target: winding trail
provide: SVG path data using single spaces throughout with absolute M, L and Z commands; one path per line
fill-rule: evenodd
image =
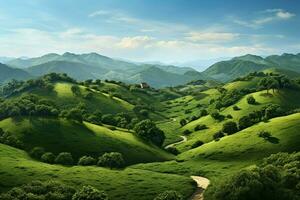
M 191 176 L 191 177 L 197 184 L 197 188 L 196 190 L 190 199 L 191 200 L 204 200 L 203 193 L 206 188 L 207 188 L 210 183 L 209 179 L 205 178 L 206 177 L 195 176 Z M 183 139 L 181 141 L 170 144 L 165 147 L 165 149 L 170 148 L 168 147 L 173 147 L 179 144 L 183 143 L 187 141 L 187 137 L 185 136 L 179 136 Z
M 185 136 L 179 136 L 183 139 L 181 141 L 170 144 L 165 147 L 165 149 L 170 148 L 168 147 L 173 147 L 179 144 L 183 143 L 187 141 L 187 137 Z

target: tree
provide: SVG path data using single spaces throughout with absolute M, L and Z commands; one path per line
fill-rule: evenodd
M 77 108 L 72 108 L 71 110 L 63 112 L 62 114 L 65 118 L 73 120 L 80 122 L 82 122 L 83 121 L 82 110 Z
M 156 127 L 155 123 L 148 119 L 146 120 L 144 120 L 135 125 L 134 129 L 135 131 L 135 135 L 147 141 L 149 141 L 158 146 L 162 146 L 163 142 L 164 142 L 165 138 L 164 132 L 157 127 Z
M 200 111 L 200 116 L 202 117 L 208 115 L 208 114 L 207 110 L 203 109 Z
M 220 110 L 223 106 L 221 102 L 219 101 L 217 101 L 215 105 L 215 108 L 218 110 Z
M 51 152 L 47 152 L 45 153 L 41 156 L 41 160 L 46 163 L 53 164 L 55 160 L 55 155 Z
M 219 131 L 213 135 L 213 139 L 217 141 L 221 138 L 225 136 L 223 132 L 221 131 Z
M 80 158 L 78 162 L 78 165 L 87 166 L 91 165 L 95 165 L 96 163 L 96 159 L 92 158 L 94 157 L 88 156 L 84 156 Z
M 196 142 L 192 144 L 191 148 L 194 149 L 192 148 L 196 148 L 203 145 L 204 143 L 205 142 L 199 140 L 197 141 Z
M 198 124 L 194 129 L 194 131 L 197 131 L 207 129 L 207 126 L 203 124 Z
M 102 123 L 111 125 L 116 126 L 117 125 L 117 121 L 116 120 L 112 114 L 106 114 L 102 116 Z
M 174 155 L 178 155 L 180 153 L 176 147 L 171 146 L 171 147 L 166 148 L 166 151 Z
M 44 148 L 40 147 L 34 147 L 30 152 L 31 157 L 35 158 L 36 159 L 41 159 L 41 157 L 45 152 Z
M 66 152 L 62 152 L 56 157 L 55 162 L 55 163 L 65 165 L 72 165 L 74 162 L 73 158 L 71 154 L 72 153 Z
M 225 117 L 218 112 L 219 111 L 215 111 L 211 113 L 211 117 L 219 121 L 225 120 L 224 119 Z
M 181 126 L 185 126 L 187 123 L 188 122 L 184 119 L 182 119 L 181 118 L 180 123 Z
M 240 118 L 238 123 L 239 125 L 239 129 L 241 130 L 251 126 L 252 124 L 253 126 L 253 123 L 250 117 L 248 116 L 244 116 Z
M 113 168 L 120 168 L 124 166 L 125 164 L 125 160 L 124 162 L 123 155 L 121 153 L 117 152 L 113 152 L 109 153 L 106 153 L 99 157 L 97 165 L 103 167 L 108 167 L 112 169 Z
M 104 191 L 100 191 L 96 189 L 91 186 L 83 186 L 83 188 L 75 193 L 72 198 L 72 200 L 108 200 L 108 196 L 107 195 Z
M 222 132 L 227 133 L 229 135 L 236 133 L 238 130 L 236 122 L 230 121 L 227 122 L 223 124 Z
M 192 133 L 190 130 L 187 129 L 183 131 L 184 136 L 185 135 L 188 135 Z
M 75 96 L 79 96 L 81 94 L 80 89 L 78 85 L 72 85 L 71 90 Z
M 247 100 L 248 104 L 254 105 L 256 102 L 255 98 L 251 95 L 247 97 Z
M 162 193 L 157 196 L 154 200 L 183 200 L 183 196 L 176 191 L 166 191 Z
M 233 110 L 236 111 L 240 110 L 240 109 L 236 104 L 234 107 L 233 105 Z

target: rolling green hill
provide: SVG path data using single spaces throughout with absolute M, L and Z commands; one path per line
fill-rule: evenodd
M 90 185 L 100 190 L 104 190 L 108 194 L 110 199 L 119 199 L 130 200 L 134 199 L 147 200 L 152 200 L 156 195 L 165 191 L 166 190 L 175 190 L 183 194 L 186 199 L 193 193 L 194 183 L 189 177 L 159 173 L 143 170 L 134 169 L 116 170 L 112 170 L 99 167 L 84 167 L 78 166 L 70 167 L 66 167 L 59 165 L 50 165 L 33 160 L 23 151 L 1 144 L 0 145 L 0 191 L 2 192 L 12 188 L 29 182 L 35 180 L 39 180 L 46 181 L 55 179 L 73 187 L 79 188 L 85 185 Z
M 46 151 L 49 151 L 57 154 L 61 152 L 71 152 L 76 160 L 82 156 L 89 155 L 97 157 L 106 152 L 121 152 L 124 156 L 125 160 L 129 164 L 141 162 L 146 162 L 161 161 L 172 158 L 171 156 L 163 151 L 152 145 L 143 143 L 142 141 L 135 137 L 130 132 L 123 130 L 111 130 L 107 127 L 94 125 L 86 122 L 82 124 L 61 119 L 47 118 L 10 118 L 0 122 L 0 127 L 4 130 L 16 136 L 25 144 L 25 148 L 28 152 L 34 147 L 39 146 L 44 147 Z

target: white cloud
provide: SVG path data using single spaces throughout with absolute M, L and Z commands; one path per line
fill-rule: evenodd
M 103 15 L 107 15 L 111 13 L 110 12 L 105 10 L 100 10 L 93 12 L 88 15 L 88 17 L 94 17 Z
M 120 48 L 131 49 L 140 47 L 144 47 L 148 44 L 154 40 L 155 39 L 148 36 L 136 36 L 134 37 L 126 37 L 122 38 L 120 42 L 116 45 L 119 46 Z
M 186 39 L 191 41 L 198 42 L 226 42 L 231 41 L 238 38 L 240 34 L 236 33 L 216 32 L 190 32 L 189 34 L 188 32 Z
M 289 12 L 282 9 L 268 9 L 261 12 L 263 15 L 262 17 L 248 21 L 238 19 L 234 19 L 234 23 L 247 27 L 254 28 L 259 28 L 266 24 L 273 22 L 287 20 L 295 16 L 297 16 L 293 13 Z

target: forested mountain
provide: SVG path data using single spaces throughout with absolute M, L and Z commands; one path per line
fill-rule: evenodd
M 6 82 L 11 80 L 14 79 L 19 80 L 23 80 L 27 79 L 31 77 L 31 75 L 25 71 L 18 69 L 12 68 L 6 65 L 0 63 L 0 83 Z

